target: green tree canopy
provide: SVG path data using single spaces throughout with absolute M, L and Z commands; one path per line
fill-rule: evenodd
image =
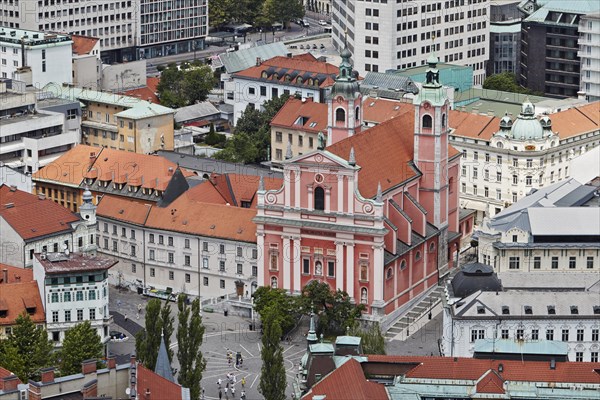
M 259 391 L 267 400 L 285 400 L 286 379 L 286 375 L 283 357 L 283 349 L 280 343 L 282 332 L 281 324 L 284 312 L 272 304 L 262 309 L 261 319 L 263 324 L 262 347 L 261 355 L 262 363 L 261 373 L 259 385 Z
M 149 369 L 154 370 L 160 345 L 161 335 L 164 336 L 165 343 L 170 362 L 172 361 L 173 351 L 170 347 L 170 342 L 174 329 L 174 318 L 171 314 L 171 307 L 167 301 L 163 305 L 159 299 L 152 299 L 146 304 L 145 315 L 145 329 L 141 330 L 136 336 L 136 355 L 139 361 Z
M 65 333 L 65 338 L 63 341 L 63 346 L 59 353 L 60 362 L 59 367 L 62 375 L 69 375 L 77 373 L 81 371 L 81 364 L 84 360 L 93 359 L 100 359 L 103 355 L 103 345 L 100 337 L 91 325 L 89 321 L 85 321 L 69 329 Z
M 337 335 L 344 334 L 348 327 L 353 327 L 356 321 L 361 315 L 365 308 L 364 304 L 352 304 L 348 293 L 340 290 L 332 291 L 329 285 L 324 282 L 312 281 L 303 288 L 302 295 L 303 307 L 306 313 L 313 307 L 319 315 L 319 325 L 318 330 L 326 335 Z
M 483 88 L 486 89 L 511 92 L 516 93 L 526 94 L 530 94 L 529 90 L 518 85 L 516 75 L 512 73 L 508 72 L 503 72 L 503 73 L 492 75 L 486 78 L 483 85 Z
M 22 382 L 26 382 L 30 379 L 37 375 L 37 371 L 41 368 L 53 366 L 55 361 L 53 353 L 53 344 L 48 338 L 48 332 L 44 329 L 38 328 L 27 313 L 23 313 L 17 317 L 16 324 L 13 328 L 11 333 L 6 340 L 0 342 L 0 365 L 17 375 Z
M 292 20 L 304 17 L 304 7 L 301 0 L 264 0 L 262 8 L 262 14 L 265 19 L 271 23 L 282 23 L 287 27 Z
M 258 163 L 269 159 L 270 134 L 270 122 L 288 99 L 285 95 L 271 99 L 263 104 L 263 111 L 257 110 L 252 105 L 248 105 L 242 115 L 238 120 L 234 132 L 233 138 L 226 143 L 224 149 L 214 155 L 214 158 L 232 162 L 247 163 Z
M 378 323 L 374 323 L 367 329 L 363 329 L 357 323 L 349 330 L 348 335 L 361 337 L 361 343 L 363 354 L 379 354 L 383 355 L 386 354 L 385 349 L 385 340 Z
M 200 314 L 200 300 L 196 299 L 192 302 L 191 307 L 187 304 L 187 296 L 181 293 L 178 298 L 178 325 L 177 336 L 178 350 L 177 355 L 180 366 L 178 377 L 178 381 L 181 385 L 190 389 L 190 395 L 192 400 L 200 400 L 200 382 L 202 379 L 202 373 L 206 367 L 206 363 L 200 350 L 203 341 L 203 337 L 205 329 L 202 323 L 202 318 Z
M 206 100 L 207 96 L 214 86 L 216 82 L 212 69 L 206 65 L 191 67 L 184 69 L 180 69 L 175 65 L 171 64 L 161 72 L 160 81 L 157 87 L 158 94 L 161 104 L 168 107 L 177 108 L 185 106 Z
M 280 322 L 282 330 L 282 333 L 286 333 L 294 327 L 301 314 L 299 297 L 288 295 L 284 289 L 274 289 L 268 286 L 264 286 L 259 288 L 253 293 L 254 301 L 254 308 L 261 316 L 270 307 L 274 307 L 281 311 Z

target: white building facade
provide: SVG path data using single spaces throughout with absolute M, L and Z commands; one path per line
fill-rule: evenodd
M 600 13 L 595 13 L 582 16 L 579 23 L 579 50 L 578 55 L 581 61 L 580 78 L 580 91 L 585 93 L 586 98 L 590 101 L 596 101 L 600 100 Z
M 60 252 L 62 253 L 46 253 L 36 254 L 33 266 L 34 278 L 37 282 L 46 316 L 46 328 L 50 339 L 57 347 L 61 347 L 67 330 L 85 321 L 89 321 L 100 337 L 103 344 L 109 340 L 109 327 L 111 320 L 109 309 L 108 269 L 116 263 L 111 259 L 105 257 L 85 255 L 81 253 Z
M 72 58 L 72 39 L 67 35 L 45 33 L 37 31 L 7 28 L 0 26 L 0 78 L 18 79 L 18 69 L 28 65 L 31 69 L 31 84 L 39 89 L 52 82 L 72 84 L 72 74 L 71 70 Z
M 431 53 L 435 52 L 441 61 L 463 65 L 472 66 L 474 71 L 474 85 L 482 85 L 486 74 L 486 63 L 489 58 L 489 18 L 490 0 L 441 0 L 422 2 L 385 0 L 378 2 L 372 2 L 360 0 L 332 0 L 332 36 L 335 48 L 342 50 L 345 39 L 353 56 L 354 66 L 362 76 L 369 71 L 382 72 L 422 65 Z
M 461 164 L 461 206 L 478 211 L 476 219 L 479 223 L 485 215 L 491 217 L 525 196 L 534 189 L 538 189 L 566 179 L 570 176 L 569 167 L 570 160 L 592 149 L 600 144 L 600 130 L 595 123 L 585 123 L 587 112 L 593 118 L 598 112 L 598 103 L 588 105 L 538 118 L 533 104 L 527 102 L 522 105 L 521 114 L 514 120 L 506 115 L 499 121 L 495 119 L 491 120 L 490 124 L 498 123 L 498 130 L 489 137 L 450 132 L 450 143 L 462 153 Z M 569 130 L 558 132 L 553 129 L 553 122 L 557 122 L 562 127 L 569 126 Z M 582 116 L 582 124 L 572 121 Z
M 568 344 L 568 361 L 598 362 L 600 347 L 599 337 L 600 331 L 600 307 L 597 303 L 599 292 L 564 292 L 511 290 L 496 292 L 478 291 L 463 299 L 449 299 L 445 305 L 443 315 L 445 329 L 442 341 L 442 355 L 449 357 L 472 357 L 475 349 L 475 341 L 486 340 L 491 342 L 495 340 L 514 341 L 516 349 L 519 343 L 551 341 L 560 341 Z

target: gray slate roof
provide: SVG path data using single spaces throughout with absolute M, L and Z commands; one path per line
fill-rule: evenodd
M 169 361 L 165 343 L 164 341 L 164 337 L 161 337 L 161 341 L 155 367 L 155 373 L 172 382 L 175 382 L 172 372 L 171 366 Z
M 368 72 L 365 77 L 360 83 L 361 84 L 360 89 L 363 94 L 369 94 L 372 90 L 376 90 L 379 97 L 393 99 L 401 99 L 405 93 L 410 93 L 417 94 L 419 90 L 413 80 L 409 77 L 391 73 Z
M 220 116 L 220 111 L 211 103 L 207 101 L 199 103 L 176 109 L 174 118 L 176 123 L 183 123 L 185 122 L 206 119 L 213 116 Z
M 284 56 L 288 54 L 287 46 L 282 42 L 276 42 L 274 43 L 266 44 L 236 51 L 220 54 L 219 57 L 227 72 L 230 74 L 241 71 L 256 65 L 257 57 L 264 61 L 277 56 Z

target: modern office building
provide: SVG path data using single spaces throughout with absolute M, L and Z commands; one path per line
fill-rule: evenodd
M 0 78 L 17 79 L 23 74 L 23 67 L 29 67 L 31 72 L 28 84 L 40 88 L 51 82 L 71 84 L 72 80 L 71 66 L 72 54 L 72 39 L 67 35 L 45 33 L 35 30 L 28 30 L 9 28 L 0 24 Z
M 78 102 L 65 101 L 60 110 L 45 109 L 41 108 L 34 92 L 28 90 L 23 82 L 0 78 L 0 95 L 3 99 L 0 103 L 0 162 L 10 167 L 22 170 L 26 173 L 34 173 L 40 168 L 48 164 L 79 143 L 81 137 L 79 125 L 81 110 Z
M 520 50 L 521 34 L 521 14 L 518 8 L 519 0 L 513 0 L 510 2 L 495 4 L 493 1 L 490 7 L 490 39 L 489 60 L 486 70 L 488 75 L 496 74 L 505 72 L 516 73 L 518 72 Z
M 533 91 L 540 92 L 553 97 L 576 97 L 580 87 L 580 74 L 581 70 L 580 55 L 582 49 L 578 45 L 581 16 L 600 11 L 600 2 L 593 0 L 566 1 L 534 0 L 524 0 L 519 6 L 524 15 L 521 27 L 521 46 L 519 74 L 518 79 L 520 84 Z M 584 50 L 586 53 L 588 45 L 586 43 Z M 590 44 L 590 49 L 594 46 Z
M 16 28 L 49 32 L 61 32 L 96 37 L 100 38 L 100 46 L 103 62 L 108 64 L 180 53 L 204 48 L 204 39 L 208 32 L 208 0 L 159 0 L 155 1 L 135 0 L 120 1 L 112 0 L 99 2 L 88 0 L 3 0 L 0 16 L 0 25 Z
M 581 69 L 580 92 L 584 92 L 585 98 L 589 101 L 595 101 L 600 100 L 600 13 L 593 13 L 581 17 L 579 25 L 579 49 L 578 56 L 581 60 Z
M 358 0 L 332 0 L 332 35 L 334 46 L 340 50 L 344 47 L 345 40 L 353 56 L 354 66 L 362 76 L 369 71 L 382 72 L 407 68 L 422 65 L 431 53 L 435 52 L 441 61 L 454 63 L 474 67 L 474 85 L 482 85 L 486 75 L 486 64 L 489 57 L 489 35 L 490 29 L 489 16 L 490 0 L 439 0 L 416 3 L 412 1 L 392 1 L 370 2 Z

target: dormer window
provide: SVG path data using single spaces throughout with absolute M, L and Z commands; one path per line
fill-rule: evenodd
M 556 313 L 556 311 L 555 306 L 549 306 L 547 307 L 548 315 L 555 315 Z
M 576 306 L 571 306 L 570 309 L 572 315 L 575 315 L 579 314 L 578 309 L 578 307 Z
M 268 77 L 268 75 L 266 71 L 264 71 L 261 73 L 261 77 L 264 79 L 267 79 Z
M 298 84 L 302 84 L 303 82 L 303 81 L 302 77 L 298 76 L 296 80 L 297 85 Z
M 477 306 L 477 314 L 485 314 L 485 307 L 481 306 Z
M 524 311 L 526 315 L 532 315 L 533 313 L 532 311 L 532 307 L 530 306 L 524 306 Z
M 314 84 L 315 86 L 319 86 L 319 80 L 318 79 L 314 79 Z
M 312 86 L 314 82 L 315 81 L 311 78 L 308 79 L 308 84 Z
M 595 315 L 599 315 L 600 313 L 600 306 L 593 306 L 593 312 Z
M 502 314 L 505 315 L 509 315 L 510 313 L 509 307 L 507 306 L 502 306 Z

